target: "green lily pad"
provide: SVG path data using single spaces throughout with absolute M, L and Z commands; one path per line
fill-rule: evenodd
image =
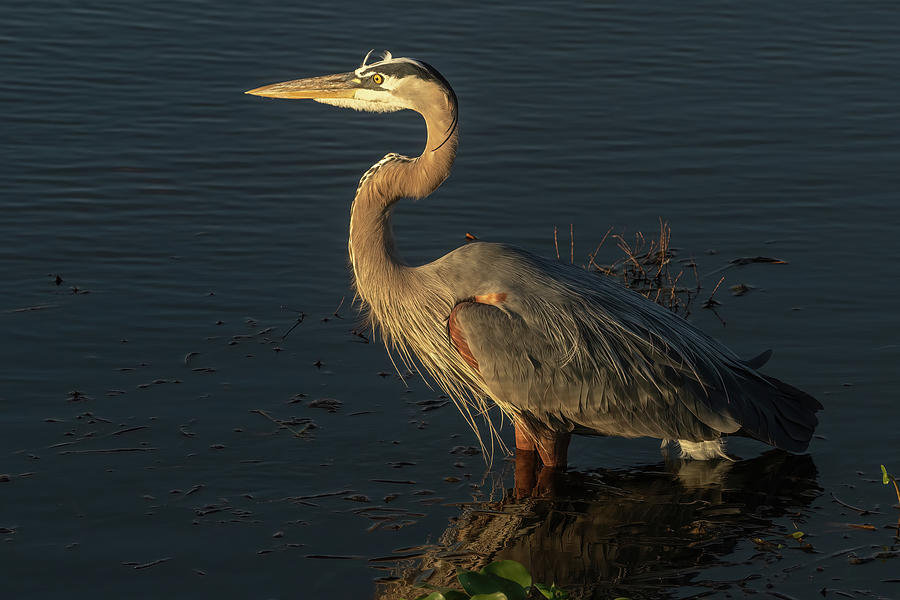
M 423 587 L 433 590 L 432 594 L 419 596 L 416 600 L 469 600 L 470 596 L 464 592 L 447 587 L 434 586 L 429 584 L 424 584 Z M 438 597 L 433 597 L 434 593 L 442 594 Z
M 471 571 L 460 571 L 456 576 L 466 592 L 473 596 L 479 595 L 490 595 L 499 592 L 503 593 L 508 600 L 526 600 L 526 593 L 524 588 L 516 582 L 487 573 L 482 573 Z
M 491 574 L 514 582 L 524 588 L 529 588 L 532 584 L 532 578 L 529 572 L 521 563 L 511 560 L 499 560 L 488 565 L 481 570 L 481 574 Z

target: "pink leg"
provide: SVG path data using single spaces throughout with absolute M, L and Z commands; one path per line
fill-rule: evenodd
M 517 499 L 532 497 L 537 481 L 537 472 L 540 468 L 540 462 L 534 442 L 524 432 L 523 425 L 515 424 L 515 433 L 516 450 L 515 455 L 515 492 Z
M 536 452 L 536 447 L 532 439 L 525 434 L 523 425 L 517 424 L 515 426 L 515 438 L 517 451 L 525 451 Z
M 566 470 L 567 464 L 567 456 L 568 446 L 570 442 L 571 434 L 567 432 L 563 433 L 559 432 L 548 432 L 540 436 L 540 443 L 537 448 L 545 467 L 562 471 Z
M 540 462 L 536 452 L 527 450 L 517 449 L 515 456 L 515 497 L 519 499 L 531 497 L 533 494 L 537 484 L 537 473 L 540 469 Z
M 566 469 L 568 445 L 571 437 L 569 433 L 561 433 L 549 430 L 544 430 L 531 437 L 526 432 L 524 426 L 516 423 L 515 492 L 517 498 L 538 497 L 552 497 L 556 495 L 560 473 Z M 539 467 L 542 460 L 544 467 Z
M 567 452 L 571 434 L 567 432 L 559 432 L 547 429 L 534 433 L 532 438 L 526 434 L 524 426 L 518 423 L 515 426 L 515 431 L 517 454 L 522 451 L 532 452 L 537 451 L 544 465 L 548 467 L 560 470 L 565 470 L 567 465 Z

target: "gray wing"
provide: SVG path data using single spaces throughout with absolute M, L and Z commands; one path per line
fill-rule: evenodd
M 507 283 L 510 291 L 507 301 L 497 306 L 464 301 L 455 307 L 453 321 L 465 339 L 480 374 L 501 407 L 555 428 L 629 437 L 646 436 L 697 441 L 715 438 L 724 433 L 748 435 L 785 450 L 804 451 L 817 423 L 815 411 L 822 407 L 813 397 L 754 370 L 768 359 L 768 352 L 745 362 L 679 317 L 604 277 L 543 260 L 518 251 L 514 266 L 518 276 Z M 525 298 L 525 286 L 542 292 Z
M 698 440 L 713 439 L 725 432 L 736 432 L 741 426 L 730 414 L 717 414 L 695 398 L 700 386 L 683 378 L 676 370 L 648 364 L 656 372 L 654 379 L 668 376 L 667 386 L 661 390 L 637 380 L 629 387 L 608 369 L 593 373 L 580 372 L 571 362 L 562 366 L 560 352 L 556 351 L 546 337 L 528 327 L 522 318 L 487 304 L 464 302 L 454 310 L 454 320 L 463 335 L 480 374 L 500 405 L 530 421 L 535 420 L 556 429 L 567 429 L 587 433 L 633 437 L 647 436 L 660 438 Z

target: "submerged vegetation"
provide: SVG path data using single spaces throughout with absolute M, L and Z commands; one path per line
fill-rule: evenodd
M 613 227 L 607 230 L 600 242 L 590 254 L 584 268 L 602 275 L 617 278 L 627 287 L 649 299 L 686 318 L 691 314 L 694 301 L 698 299 L 703 289 L 697 263 L 694 257 L 678 258 L 678 249 L 671 245 L 671 229 L 668 223 L 660 218 L 658 234 L 650 236 L 638 231 L 630 242 L 623 234 L 613 233 Z M 757 264 L 788 264 L 785 260 L 763 256 L 733 258 L 724 268 Z M 701 304 L 701 308 L 711 310 L 724 326 L 724 321 L 715 309 L 720 303 L 715 297 L 725 279 L 724 275 L 718 279 L 710 294 Z M 614 241 L 621 254 L 611 263 L 598 262 L 598 255 L 610 239 Z M 575 236 L 574 225 L 569 225 L 569 262 L 575 265 Z M 729 288 L 734 296 L 743 296 L 754 288 L 741 282 Z M 562 260 L 559 245 L 559 229 L 554 227 L 554 244 L 557 260 Z
M 623 235 L 611 234 L 611 229 L 607 231 L 600 243 L 589 257 L 587 268 L 605 275 L 619 278 L 624 285 L 676 313 L 686 317 L 690 314 L 692 302 L 702 290 L 697 265 L 693 258 L 677 261 L 675 251 L 671 246 L 671 230 L 667 222 L 661 220 L 659 234 L 655 237 L 647 237 L 641 232 L 636 233 L 632 242 L 627 241 Z M 603 265 L 594 262 L 606 240 L 612 238 L 623 255 L 611 264 Z M 686 271 L 690 271 L 694 283 L 689 285 L 685 281 L 691 276 L 685 276 Z
M 602 275 L 617 278 L 628 288 L 684 317 L 690 316 L 693 303 L 702 290 L 697 264 L 694 258 L 678 259 L 676 249 L 671 246 L 671 229 L 668 223 L 660 219 L 659 233 L 653 236 L 646 236 L 641 232 L 637 232 L 630 243 L 623 234 L 613 233 L 613 228 L 609 228 L 599 243 L 588 256 L 588 261 L 584 268 Z M 621 253 L 613 262 L 605 264 L 598 261 L 598 255 L 609 240 L 614 241 Z M 710 296 L 703 303 L 703 308 L 712 309 L 720 303 L 713 298 L 724 280 L 724 275 L 718 281 Z M 569 226 L 569 262 L 575 264 L 575 238 L 574 225 Z M 557 259 L 560 259 L 558 228 L 554 228 L 554 243 Z

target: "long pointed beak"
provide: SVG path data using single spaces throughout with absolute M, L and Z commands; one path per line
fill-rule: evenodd
M 360 81 L 353 72 L 308 78 L 272 84 L 249 90 L 244 93 L 248 94 L 276 98 L 299 99 L 342 98 L 353 98 L 356 91 L 359 87 Z

